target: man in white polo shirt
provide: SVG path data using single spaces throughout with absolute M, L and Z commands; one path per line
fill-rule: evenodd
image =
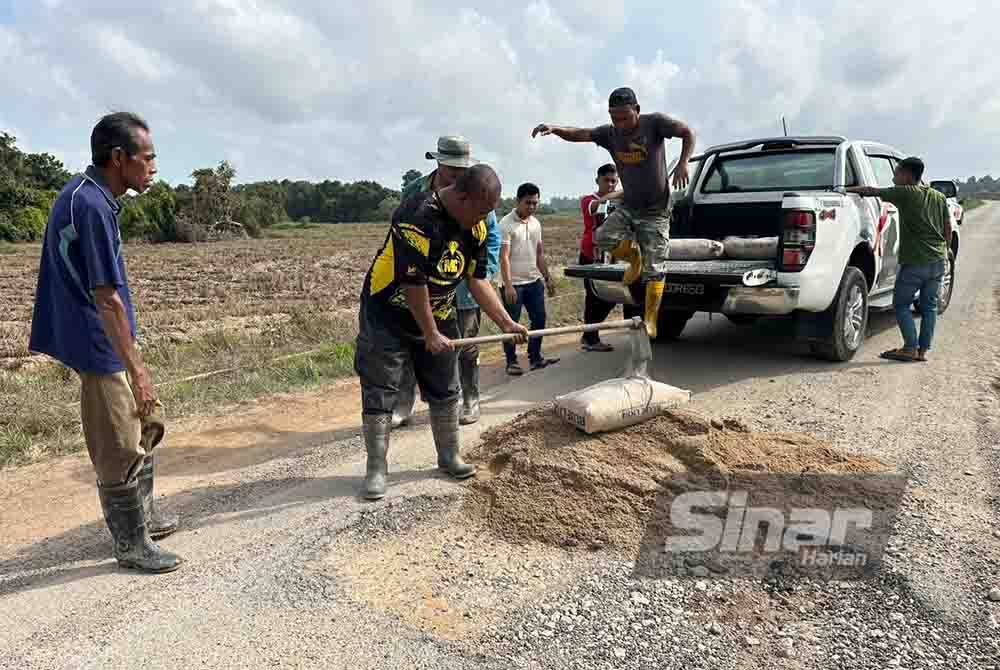
M 517 190 L 517 207 L 500 221 L 501 237 L 500 266 L 503 285 L 504 304 L 513 321 L 518 322 L 523 308 L 528 312 L 531 330 L 543 329 L 546 323 L 545 300 L 546 288 L 550 297 L 555 295 L 555 287 L 546 263 L 540 223 L 534 215 L 540 201 L 539 187 L 531 183 L 524 183 Z M 528 353 L 531 370 L 536 370 L 558 362 L 559 358 L 545 358 L 541 351 L 542 337 L 531 337 L 528 344 Z M 505 341 L 506 370 L 509 375 L 520 375 L 524 372 L 518 363 L 515 344 Z

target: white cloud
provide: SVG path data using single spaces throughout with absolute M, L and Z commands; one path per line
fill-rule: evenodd
M 236 160 L 240 178 L 375 179 L 395 187 L 405 169 L 432 167 L 423 155 L 443 133 L 469 136 L 476 155 L 496 166 L 509 194 L 521 180 L 539 182 L 545 196 L 581 193 L 591 187 L 594 169 L 609 158 L 601 149 L 547 138 L 530 139 L 530 129 L 539 122 L 592 126 L 606 122 L 606 93 L 623 82 L 636 88 L 645 111 L 665 111 L 690 122 L 698 132 L 701 145 L 780 131 L 780 115 L 787 115 L 792 132 L 838 132 L 890 141 L 960 174 L 1000 170 L 1000 68 L 989 57 L 1000 10 L 961 0 L 944 3 L 907 3 L 905 12 L 888 3 L 790 3 L 773 0 L 712 0 L 697 23 L 680 10 L 649 1 L 537 0 L 499 6 L 486 0 L 373 0 L 367 3 L 288 0 L 186 0 L 142 6 L 109 0 L 48 5 L 23 0 L 15 26 L 0 26 L 0 86 L 17 94 L 5 97 L 4 120 L 31 135 L 33 146 L 67 157 L 85 155 L 91 124 L 111 108 L 135 108 L 151 120 L 164 175 L 178 182 L 193 170 L 226 158 Z M 656 23 L 695 36 L 696 49 L 675 47 L 673 38 L 627 41 L 636 23 Z

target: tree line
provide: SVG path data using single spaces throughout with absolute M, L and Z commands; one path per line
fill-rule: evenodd
M 119 221 L 124 239 L 157 242 L 180 241 L 199 241 L 234 235 L 257 237 L 268 227 L 285 222 L 312 223 L 387 222 L 399 204 L 402 188 L 412 180 L 422 176 L 418 170 L 408 170 L 402 177 L 399 190 L 389 189 L 374 181 L 342 182 L 334 179 L 319 182 L 280 180 L 235 184 L 236 168 L 224 160 L 217 167 L 194 170 L 191 175 L 192 183 L 173 186 L 161 180 L 141 195 L 124 195 Z M 60 190 L 72 176 L 58 159 L 47 153 L 26 153 L 17 148 L 15 136 L 0 132 L 0 240 L 15 242 L 39 240 L 43 234 L 51 207 Z M 537 213 L 544 215 L 561 211 L 578 212 L 579 198 L 553 198 L 551 204 L 542 204 Z M 497 213 L 501 217 L 516 206 L 515 198 L 503 198 Z
M 964 195 L 974 195 L 980 193 L 1000 193 L 1000 179 L 995 179 L 990 175 L 978 178 L 976 177 L 969 177 L 964 183 L 960 180 L 956 182 L 958 186 L 960 193 Z

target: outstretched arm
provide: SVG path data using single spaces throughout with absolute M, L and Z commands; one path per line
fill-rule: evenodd
M 864 197 L 877 197 L 881 195 L 882 189 L 868 186 L 859 186 L 855 187 L 849 187 L 845 189 L 847 193 L 855 194 Z
M 593 128 L 579 128 L 558 126 L 546 124 L 540 124 L 533 129 L 532 134 L 533 138 L 539 135 L 546 136 L 551 134 L 569 142 L 589 142 L 593 141 Z

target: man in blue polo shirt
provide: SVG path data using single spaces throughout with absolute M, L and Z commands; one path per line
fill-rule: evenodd
M 147 123 L 132 113 L 114 113 L 101 118 L 91 134 L 92 165 L 65 186 L 53 206 L 45 233 L 29 347 L 32 351 L 47 354 L 77 372 L 81 380 L 81 416 L 86 445 L 97 476 L 97 484 L 104 517 L 115 543 L 113 552 L 120 566 L 150 572 L 168 572 L 178 568 L 183 559 L 158 547 L 151 538 L 165 536 L 177 528 L 177 521 L 160 514 L 154 503 L 152 449 L 162 436 L 162 420 L 158 418 L 159 404 L 150 375 L 135 344 L 136 327 L 117 218 L 120 207 L 116 199 L 130 189 L 140 194 L 150 186 L 156 173 L 155 154 Z M 147 428 L 156 436 L 142 435 Z

